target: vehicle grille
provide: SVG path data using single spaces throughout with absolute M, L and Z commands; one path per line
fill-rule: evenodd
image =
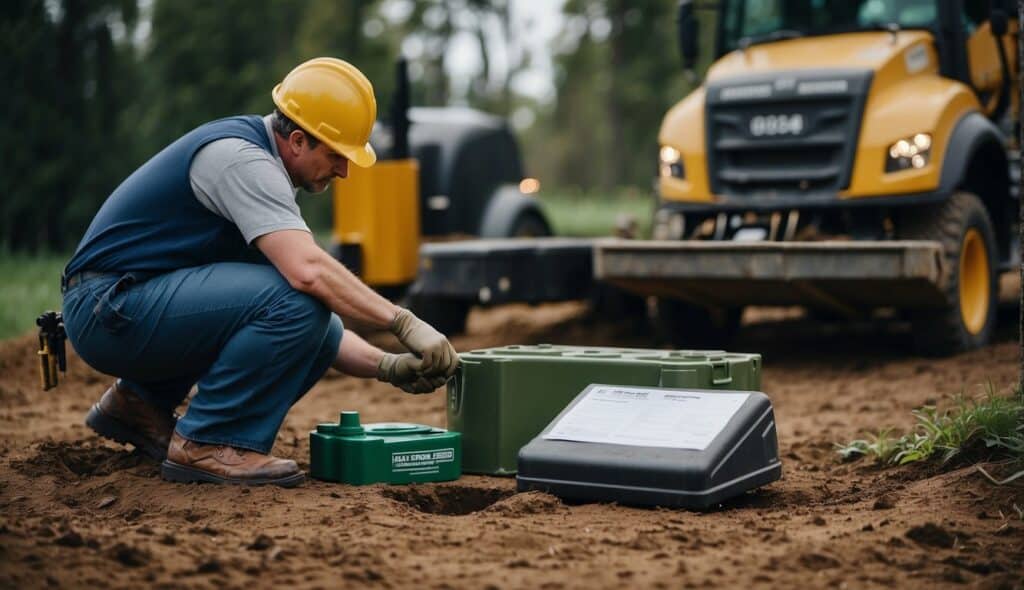
M 735 80 L 709 86 L 707 105 L 707 136 L 709 173 L 712 189 L 716 194 L 735 197 L 762 197 L 833 194 L 849 185 L 864 102 L 871 73 L 857 72 L 854 76 L 848 72 L 843 76 L 825 74 L 827 88 L 841 87 L 843 91 L 818 94 L 800 94 L 799 89 L 813 87 L 800 84 L 808 78 L 779 76 L 757 80 L 741 80 L 742 88 L 759 88 L 758 97 L 745 100 L 723 100 L 721 90 L 738 86 Z M 784 124 L 758 128 L 754 117 L 760 117 L 760 124 L 767 118 Z M 812 82 L 820 82 L 823 75 L 819 74 Z

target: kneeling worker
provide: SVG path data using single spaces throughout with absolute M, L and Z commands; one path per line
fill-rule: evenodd
M 295 485 L 305 477 L 294 461 L 276 458 L 268 454 L 287 411 L 331 366 L 350 375 L 379 378 L 414 394 L 433 391 L 455 372 L 459 357 L 447 339 L 430 325 L 378 295 L 315 243 L 295 201 L 296 187 L 322 193 L 334 177 L 346 178 L 350 161 L 363 168 L 377 160 L 368 140 L 377 114 L 372 85 L 358 69 L 340 59 L 317 58 L 295 67 L 271 93 L 277 109 L 270 116 L 234 116 L 203 124 L 164 148 L 119 185 L 100 208 L 63 273 L 64 318 L 67 335 L 79 355 L 95 369 L 119 378 L 90 411 L 85 422 L 103 437 L 131 444 L 162 462 L 162 475 L 171 481 Z M 399 355 L 385 353 L 342 326 L 339 315 L 391 330 L 410 352 Z M 198 390 L 179 420 L 174 411 L 196 384 Z

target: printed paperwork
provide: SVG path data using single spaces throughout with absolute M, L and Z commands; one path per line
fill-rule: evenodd
M 596 386 L 543 435 L 545 439 L 683 449 L 704 450 L 724 428 L 748 398 L 750 394 L 734 392 L 677 391 L 636 387 Z

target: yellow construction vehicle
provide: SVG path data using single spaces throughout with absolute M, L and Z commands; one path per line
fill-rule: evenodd
M 885 307 L 908 317 L 921 352 L 944 355 L 985 345 L 994 330 L 999 273 L 1019 268 L 1016 228 L 1019 194 L 1017 23 L 1008 0 L 723 0 L 707 8 L 716 12 L 715 56 L 701 85 L 667 112 L 659 134 L 658 208 L 653 229 L 657 241 L 600 244 L 594 256 L 596 277 L 636 293 L 658 297 L 659 322 L 679 345 L 722 343 L 735 329 L 745 305 L 802 305 L 855 317 Z M 683 0 L 679 15 L 679 38 L 685 66 L 692 69 L 698 58 L 698 27 L 693 2 Z

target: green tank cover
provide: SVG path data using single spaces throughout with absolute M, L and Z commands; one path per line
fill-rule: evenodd
M 346 411 L 341 413 L 340 423 L 323 423 L 310 433 L 311 473 L 312 478 L 355 485 L 378 483 L 400 484 L 456 480 L 461 476 L 461 434 L 424 425 L 401 423 L 378 423 L 361 425 L 358 412 Z
M 460 353 L 461 364 L 456 376 L 449 383 L 447 393 L 447 425 L 450 430 L 462 433 L 464 443 L 463 472 L 479 474 L 510 475 L 516 472 L 518 451 L 535 436 L 585 388 L 592 383 L 622 385 L 752 391 L 761 389 L 761 355 L 706 351 L 540 345 L 515 345 Z

